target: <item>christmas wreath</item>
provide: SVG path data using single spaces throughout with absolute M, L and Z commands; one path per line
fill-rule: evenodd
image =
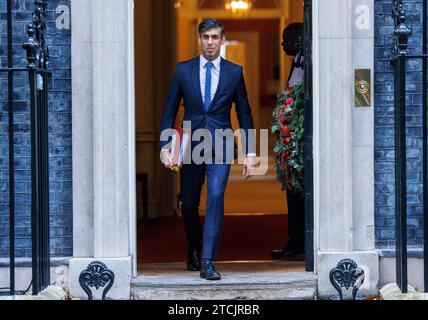
M 276 163 L 275 168 L 277 180 L 282 184 L 282 191 L 289 191 L 292 193 L 299 193 L 304 191 L 304 115 L 303 92 L 303 85 L 299 84 L 294 87 L 283 90 L 278 96 L 273 115 L 272 132 L 276 134 L 277 140 L 274 149 L 276 155 L 275 160 Z

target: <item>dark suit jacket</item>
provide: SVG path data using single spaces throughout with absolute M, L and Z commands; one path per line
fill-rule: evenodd
M 208 111 L 205 110 L 201 91 L 200 80 L 200 58 L 199 56 L 191 60 L 179 63 L 176 68 L 176 71 L 169 89 L 165 103 L 160 131 L 173 128 L 175 120 L 182 98 L 184 98 L 184 104 L 185 110 L 184 121 L 191 121 L 192 127 L 192 132 L 198 129 L 208 129 L 211 134 L 213 146 L 213 151 L 215 147 L 215 129 L 232 129 L 231 122 L 231 112 L 232 104 L 235 103 L 240 128 L 245 130 L 248 138 L 248 130 L 254 129 L 252 114 L 247 95 L 246 87 L 243 75 L 243 68 L 224 59 L 221 60 L 220 75 L 218 87 L 210 107 Z M 247 138 L 247 153 L 256 153 L 255 140 Z M 225 137 L 223 140 L 223 161 L 229 161 L 233 159 L 227 159 L 225 150 L 227 141 Z M 168 143 L 168 141 L 159 141 L 159 149 L 164 148 Z M 192 142 L 191 147 L 192 149 L 201 142 Z M 236 143 L 234 138 L 233 140 L 235 148 L 234 159 L 236 159 Z

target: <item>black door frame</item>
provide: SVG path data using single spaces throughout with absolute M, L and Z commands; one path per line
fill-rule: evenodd
M 306 271 L 314 271 L 314 257 L 315 253 L 314 242 L 314 190 L 313 155 L 313 82 L 312 47 L 312 38 L 313 34 L 312 29 L 312 0 L 304 0 L 304 49 L 305 65 L 304 86 L 305 132 L 305 161 L 304 165 L 305 171 L 305 179 L 304 183 L 305 187 L 305 240 L 306 262 Z

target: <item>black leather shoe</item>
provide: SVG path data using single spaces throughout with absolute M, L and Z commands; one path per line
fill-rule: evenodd
M 271 253 L 271 257 L 274 259 L 282 259 L 290 261 L 305 261 L 305 253 L 301 252 L 293 251 L 283 251 L 282 249 L 280 250 L 273 250 Z
M 193 249 L 195 250 L 189 250 L 188 253 L 187 261 L 186 263 L 188 272 L 189 271 L 200 271 L 201 269 L 200 250 Z
M 216 271 L 216 269 L 214 265 L 211 261 L 205 261 L 204 263 L 203 261 L 202 268 L 200 273 L 200 277 L 207 280 L 213 280 L 213 281 L 217 280 L 221 280 L 221 275 L 220 273 Z
M 287 245 L 282 248 L 283 249 L 276 250 L 272 250 L 271 253 L 271 257 L 275 259 L 284 259 L 294 261 L 304 261 L 305 259 L 305 254 L 304 249 L 294 249 Z

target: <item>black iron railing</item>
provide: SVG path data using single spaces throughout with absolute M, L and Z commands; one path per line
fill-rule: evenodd
M 7 46 L 8 64 L 7 68 L 0 68 L 0 73 L 7 73 L 8 77 L 9 142 L 9 175 L 10 195 L 9 204 L 10 226 L 9 230 L 10 244 L 10 289 L 8 293 L 12 295 L 16 295 L 15 272 L 16 262 L 15 249 L 15 182 L 14 157 L 15 153 L 14 142 L 14 75 L 23 72 L 28 74 L 30 97 L 31 129 L 31 167 L 32 195 L 31 206 L 32 260 L 32 289 L 34 295 L 50 285 L 49 203 L 48 144 L 48 82 L 51 73 L 48 68 L 49 52 L 45 42 L 46 30 L 46 16 L 48 0 L 34 0 L 35 7 L 32 22 L 27 27 L 28 39 L 23 46 L 26 51 L 28 63 L 27 67 L 15 68 L 13 58 L 13 17 L 12 0 L 7 0 Z
M 395 175 L 396 191 L 396 273 L 397 283 L 404 294 L 408 291 L 407 246 L 407 170 L 406 163 L 407 159 L 406 146 L 406 63 L 408 59 L 422 59 L 422 93 L 423 99 L 422 104 L 423 126 L 423 201 L 424 223 L 424 280 L 425 292 L 428 292 L 428 233 L 427 229 L 428 223 L 428 165 L 428 141 L 427 137 L 428 123 L 427 115 L 428 109 L 428 72 L 427 68 L 428 48 L 428 30 L 427 26 L 428 20 L 428 0 L 422 0 L 423 9 L 422 18 L 422 42 L 423 50 L 421 55 L 408 55 L 408 41 L 413 32 L 406 23 L 406 14 L 404 7 L 403 0 L 394 0 L 393 9 L 393 17 L 395 24 L 394 34 L 393 55 L 391 61 L 394 67 L 395 81 L 395 143 L 396 155 L 395 157 L 396 165 Z

